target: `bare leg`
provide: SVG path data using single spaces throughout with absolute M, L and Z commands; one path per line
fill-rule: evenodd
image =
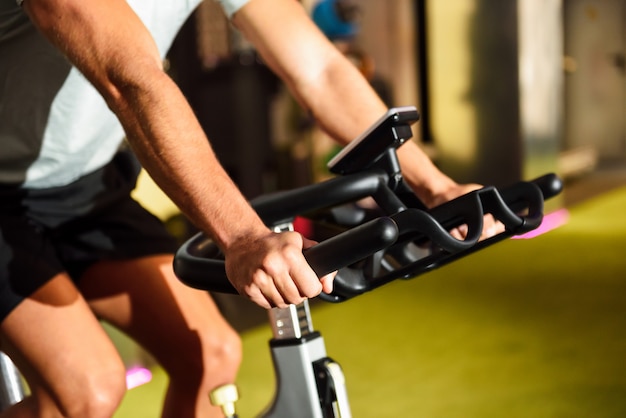
M 103 418 L 110 417 L 119 404 L 125 391 L 124 368 L 115 348 L 84 300 L 68 277 L 62 274 L 55 277 L 18 306 L 1 324 L 2 348 L 12 359 L 27 380 L 32 393 L 26 400 L 3 413 L 1 417 L 78 417 Z
M 234 382 L 241 359 L 241 347 L 239 337 L 221 315 L 207 292 L 192 289 L 179 282 L 172 272 L 172 257 L 168 255 L 148 257 L 130 261 L 101 262 L 86 272 L 80 283 L 81 291 L 97 316 L 126 332 L 148 350 L 164 368 L 171 379 L 164 406 L 163 417 L 181 418 L 190 417 L 222 417 L 220 410 L 209 404 L 208 393 L 218 385 Z

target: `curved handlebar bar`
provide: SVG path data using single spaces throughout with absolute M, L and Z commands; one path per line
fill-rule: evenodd
M 398 229 L 396 223 L 388 217 L 380 217 L 347 231 L 339 234 L 305 250 L 303 254 L 314 272 L 320 277 L 360 260 L 393 244 L 398 236 Z M 184 244 L 178 251 L 174 261 L 174 270 L 177 276 L 186 284 L 191 287 L 225 293 L 239 293 L 227 279 L 225 268 L 225 264 L 215 243 L 200 232 Z M 351 251 L 344 251 L 347 247 Z
M 387 216 L 379 217 L 336 235 L 304 251 L 305 258 L 319 277 L 336 270 L 335 289 L 331 295 L 320 295 L 326 301 L 339 302 L 371 290 L 395 279 L 413 277 L 503 239 L 537 228 L 542 220 L 543 201 L 560 193 L 563 184 L 556 175 L 550 174 L 529 182 L 522 182 L 500 191 L 492 187 L 486 187 L 455 199 L 429 211 L 413 208 L 408 208 Z M 382 173 L 374 170 L 368 173 L 360 173 L 335 178 L 323 183 L 266 196 L 252 202 L 266 223 L 273 225 L 290 219 L 299 214 L 371 195 L 380 197 L 380 190 L 385 188 L 388 178 Z M 174 271 L 181 281 L 194 288 L 226 293 L 238 293 L 227 278 L 223 258 L 214 242 L 200 232 L 179 248 L 174 261 Z M 479 242 L 485 213 L 490 213 L 505 225 L 506 231 L 489 240 Z M 427 243 L 440 249 L 433 255 L 415 260 L 405 254 L 408 243 L 420 245 Z M 462 224 L 468 225 L 468 233 L 464 241 L 455 238 L 447 231 Z M 384 267 L 372 266 L 371 263 L 381 263 Z M 369 257 L 369 267 L 362 264 Z M 391 262 L 383 262 L 384 257 L 391 258 Z M 348 267 L 358 262 L 362 263 L 354 267 Z
M 426 212 L 413 209 L 409 209 L 390 216 L 397 223 L 400 235 L 395 243 L 385 250 L 384 256 L 379 256 L 378 265 L 365 265 L 351 266 L 341 269 L 335 279 L 333 294 L 321 294 L 320 298 L 330 302 L 340 302 L 374 289 L 399 278 L 408 279 L 429 271 L 511 236 L 521 234 L 536 228 L 540 225 L 543 217 L 543 200 L 557 195 L 562 189 L 562 183 L 556 175 L 550 174 L 529 182 L 521 182 L 500 192 L 491 186 L 469 193 Z M 491 238 L 478 242 L 482 231 L 483 216 L 489 212 L 506 227 L 505 231 Z M 464 223 L 468 226 L 468 232 L 464 241 L 455 240 L 447 231 Z M 431 250 L 430 254 L 417 257 L 415 248 L 410 245 L 418 246 L 418 253 L 420 245 L 430 246 Z M 526 215 L 517 215 L 522 210 Z

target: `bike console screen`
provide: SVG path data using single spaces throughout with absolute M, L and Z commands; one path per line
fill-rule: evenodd
M 362 134 L 347 145 L 328 163 L 328 167 L 331 172 L 337 174 L 349 174 L 367 168 L 371 165 L 390 148 L 397 148 L 412 137 L 411 125 L 420 119 L 416 107 L 408 106 L 406 107 L 398 107 L 389 109 L 381 118 Z

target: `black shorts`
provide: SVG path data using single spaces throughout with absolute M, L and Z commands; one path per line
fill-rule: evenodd
M 176 242 L 168 233 L 160 220 L 148 212 L 129 196 L 135 185 L 140 168 L 133 156 L 127 153 L 120 153 L 105 167 L 66 186 L 39 190 L 0 185 L 0 321 L 4 319 L 19 303 L 57 274 L 67 272 L 76 283 L 88 267 L 100 260 L 128 259 L 158 254 L 172 254 L 176 249 Z

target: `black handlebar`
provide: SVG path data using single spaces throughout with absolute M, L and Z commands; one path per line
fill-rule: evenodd
M 380 217 L 352 229 L 339 234 L 303 251 L 303 254 L 314 272 L 320 277 L 360 260 L 393 244 L 398 236 L 398 229 L 396 223 L 388 217 Z M 178 251 L 174 261 L 174 271 L 181 281 L 191 287 L 223 293 L 238 293 L 232 284 L 228 281 L 225 269 L 225 264 L 219 250 L 213 241 L 200 232 L 185 243 Z
M 297 216 L 307 215 L 370 197 L 378 204 L 379 211 L 373 216 L 359 217 L 358 221 L 344 222 L 335 217 L 333 221 L 341 232 L 304 251 L 305 258 L 319 277 L 339 269 L 335 281 L 332 295 L 319 295 L 325 300 L 339 302 L 376 288 L 395 279 L 413 277 L 466 255 L 513 235 L 522 234 L 538 227 L 543 220 L 543 201 L 561 193 L 562 182 L 555 174 L 549 174 L 529 182 L 522 182 L 501 190 L 491 187 L 483 187 L 428 211 L 402 179 L 395 149 L 411 137 L 410 125 L 418 119 L 417 111 L 411 107 L 391 109 L 375 124 L 343 150 L 329 165 L 332 172 L 342 175 L 321 183 L 260 197 L 250 202 L 259 215 L 270 228 L 290 222 Z M 200 232 L 179 248 L 174 261 L 174 270 L 179 279 L 191 287 L 225 293 L 238 293 L 227 278 L 223 257 L 216 245 Z M 490 214 L 505 226 L 505 231 L 491 238 L 480 241 L 485 214 Z M 463 240 L 454 238 L 449 231 L 462 225 L 467 225 L 467 234 Z M 432 249 L 428 255 L 416 255 L 415 248 L 428 246 Z
M 557 175 L 550 174 L 528 182 L 522 182 L 500 191 L 493 187 L 487 187 L 467 194 L 428 211 L 411 207 L 391 215 L 379 217 L 340 233 L 304 251 L 305 258 L 319 277 L 338 269 L 333 295 L 320 295 L 325 300 L 339 302 L 371 290 L 398 278 L 408 278 L 425 272 L 505 238 L 535 229 L 542 223 L 543 201 L 560 193 L 562 185 Z M 266 196 L 253 202 L 258 212 L 267 214 L 264 218 L 268 224 L 277 224 L 307 211 L 376 193 L 387 178 L 382 173 L 374 172 L 340 177 L 321 184 Z M 214 241 L 199 232 L 179 248 L 174 261 L 174 270 L 179 279 L 190 287 L 224 293 L 238 293 L 227 278 L 223 258 Z M 497 237 L 478 243 L 483 225 L 483 216 L 488 212 L 505 225 L 506 230 Z M 435 255 L 416 260 L 402 255 L 406 243 L 423 244 L 428 243 L 439 248 Z M 395 268 L 355 267 L 347 267 L 377 254 L 380 261 L 384 251 L 400 266 Z M 468 225 L 468 232 L 464 241 L 455 238 L 447 231 L 462 224 Z M 267 215 L 272 207 L 277 208 L 273 216 Z M 330 192 L 320 194 L 320 190 Z
M 377 288 L 394 280 L 413 278 L 507 238 L 527 232 L 538 227 L 543 219 L 543 201 L 560 193 L 562 186 L 560 179 L 553 173 L 529 182 L 521 182 L 500 192 L 492 187 L 486 187 L 463 196 L 428 211 L 409 209 L 390 216 L 397 223 L 400 234 L 398 238 L 374 263 L 370 258 L 369 263 L 341 268 L 334 282 L 334 289 L 331 295 L 321 294 L 320 298 L 332 302 L 341 302 Z M 505 230 L 497 235 L 479 242 L 483 223 L 483 218 L 488 212 L 505 225 Z M 468 227 L 467 237 L 462 241 L 455 239 L 447 231 L 464 224 Z M 428 255 L 420 254 L 416 256 L 416 252 L 421 253 L 420 246 L 428 246 L 431 250 Z

